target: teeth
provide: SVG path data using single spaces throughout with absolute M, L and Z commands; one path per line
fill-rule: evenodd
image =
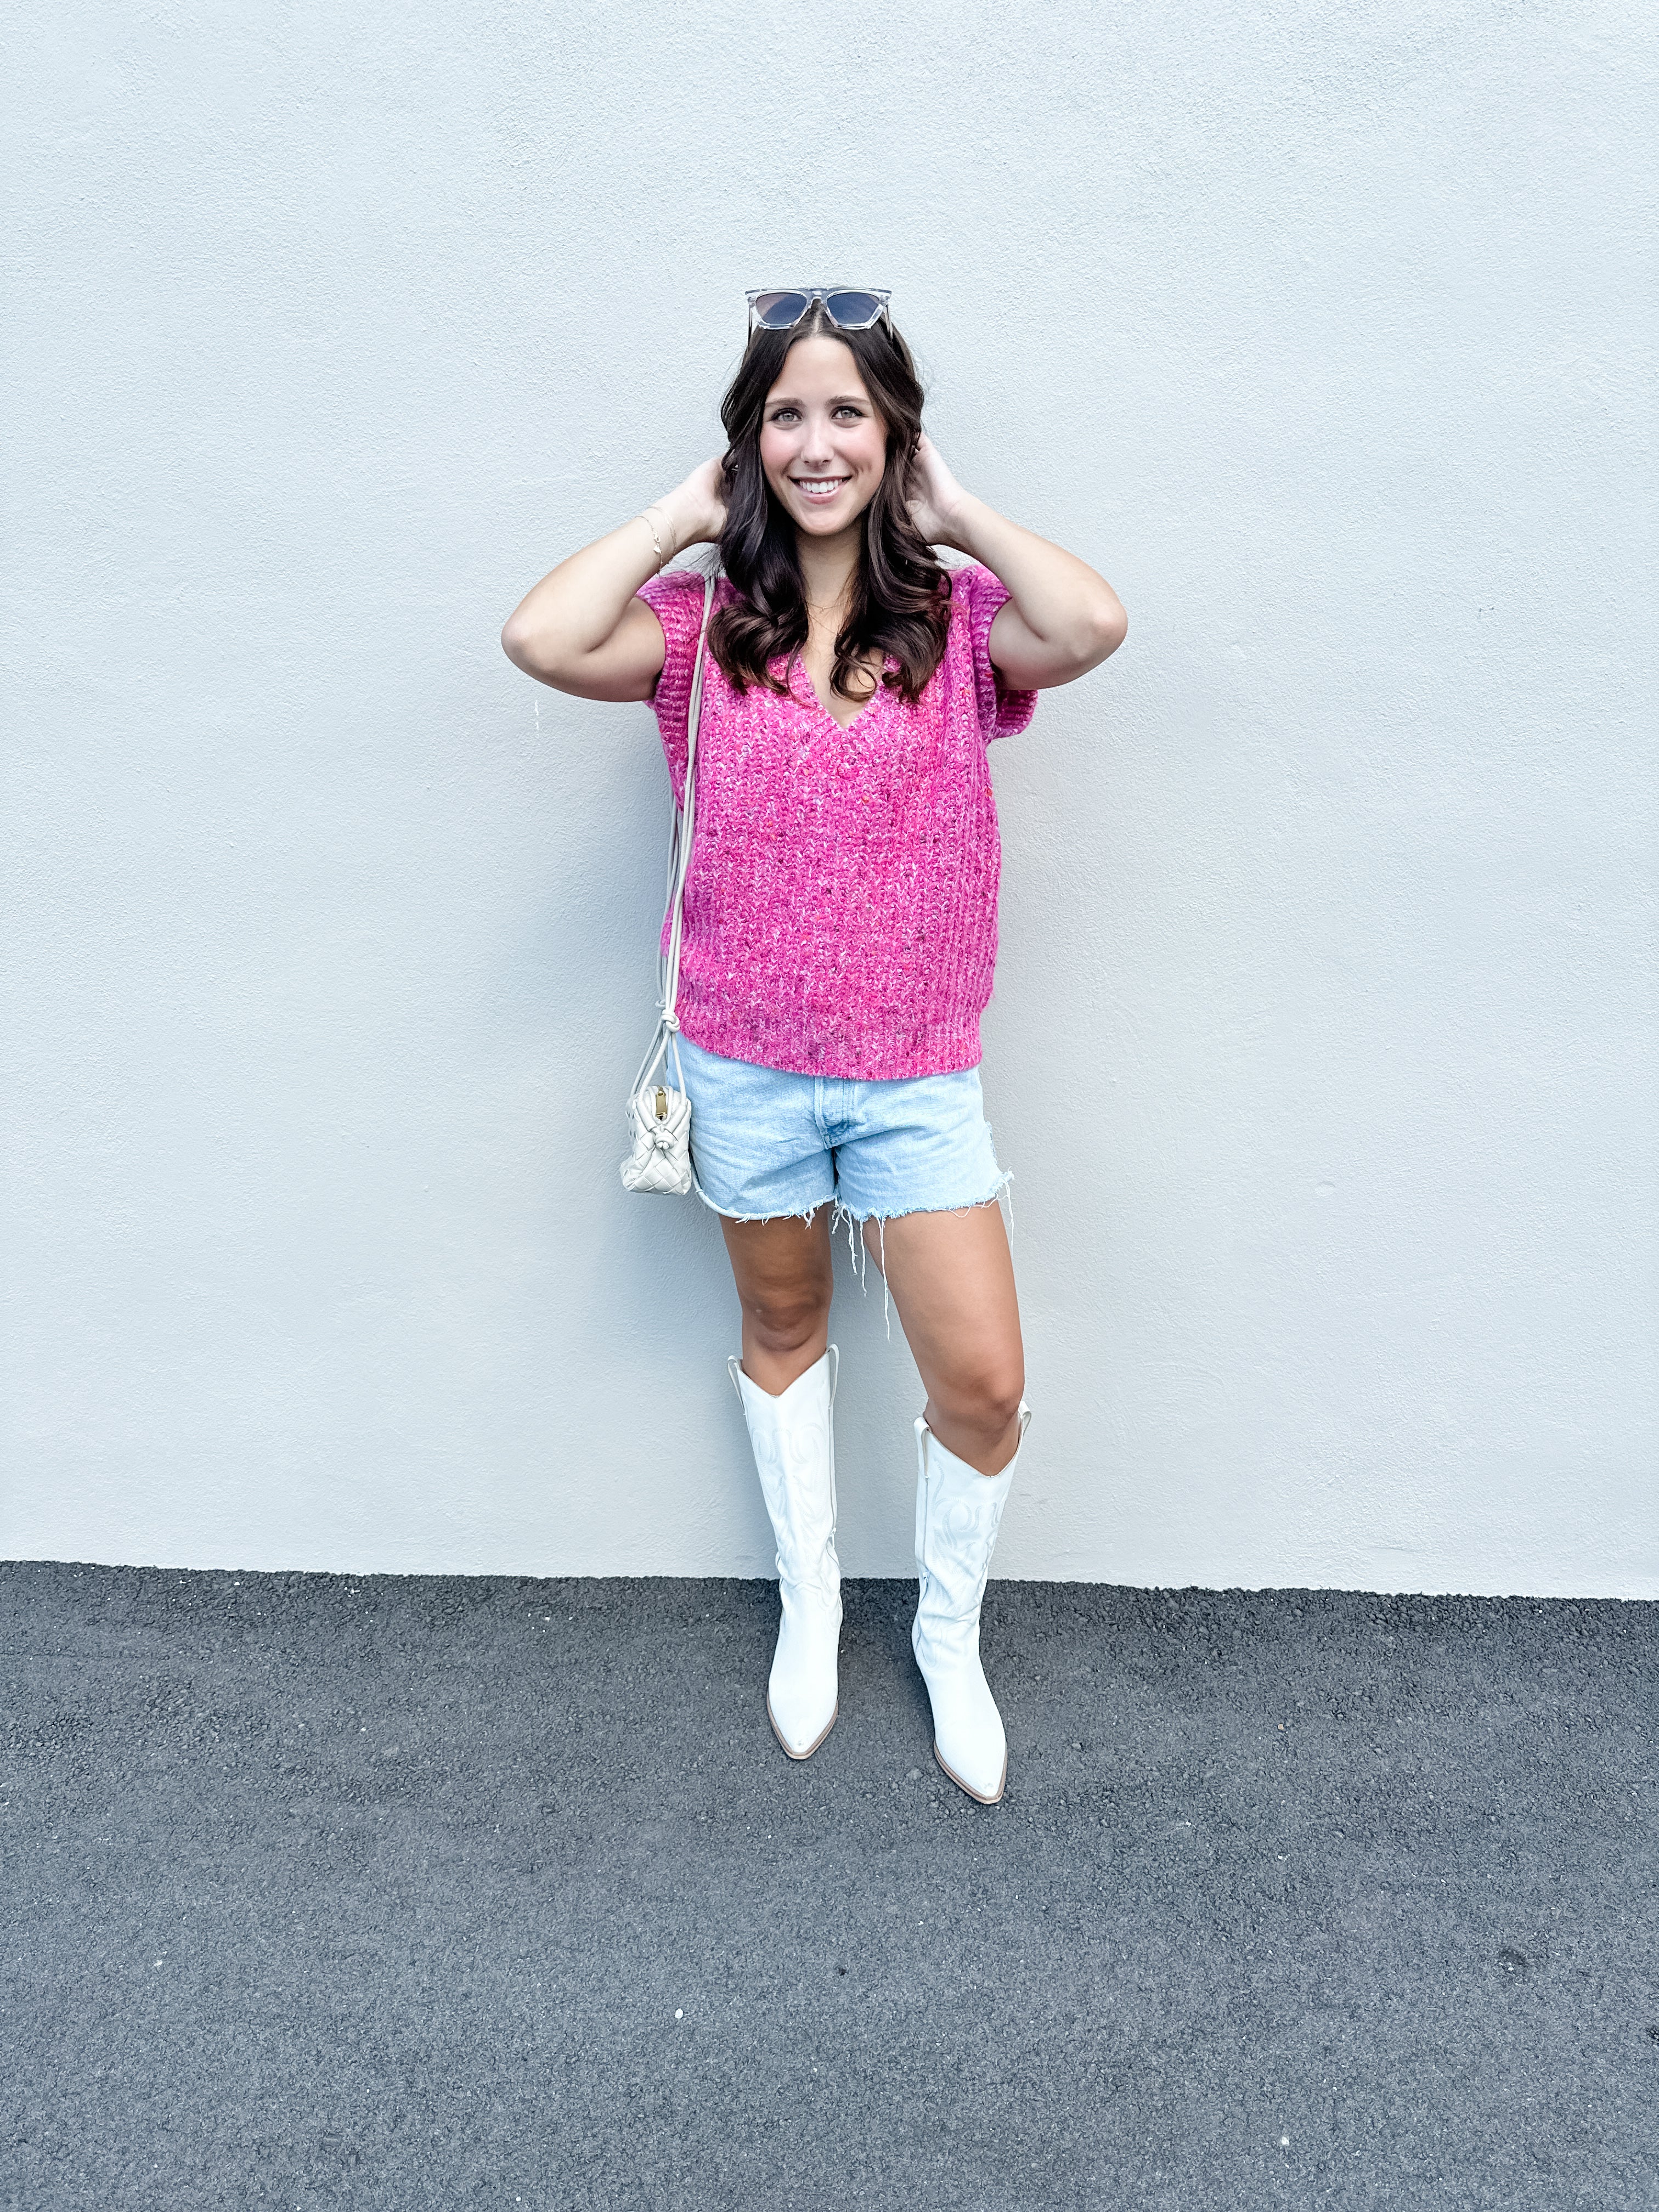
M 796 479 L 797 486 L 805 491 L 819 493 L 830 491 L 837 489 L 847 480 L 844 477 L 823 479 Z

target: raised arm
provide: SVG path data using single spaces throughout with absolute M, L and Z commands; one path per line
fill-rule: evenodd
M 501 629 L 501 647 L 516 666 L 556 690 L 583 697 L 608 701 L 641 701 L 651 697 L 665 657 L 663 631 L 649 605 L 635 597 L 641 585 L 688 544 L 719 538 L 725 520 L 720 461 L 701 465 L 679 487 L 632 520 L 563 561 L 528 592 Z
M 924 433 L 919 455 L 924 486 L 922 495 L 912 502 L 912 514 L 928 542 L 960 550 L 993 572 L 1012 594 L 994 618 L 988 641 L 991 661 L 1010 688 L 1026 690 L 1049 688 L 1072 681 L 1103 661 L 1124 641 L 1127 617 L 1111 586 L 1094 570 L 1064 550 L 1006 520 L 960 486 Z

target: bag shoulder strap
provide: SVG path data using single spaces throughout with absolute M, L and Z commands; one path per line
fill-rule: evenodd
M 684 1089 L 678 1056 L 677 1005 L 683 932 L 683 902 L 695 828 L 696 748 L 700 723 L 707 641 L 720 574 L 715 568 L 705 578 L 703 609 L 693 670 L 687 718 L 687 749 L 682 803 L 673 810 L 669 854 L 664 921 L 669 944 L 658 954 L 659 1025 L 633 1087 L 636 1092 L 672 1046 L 679 1089 Z

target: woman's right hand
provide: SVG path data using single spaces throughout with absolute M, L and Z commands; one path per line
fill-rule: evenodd
M 696 543 L 718 541 L 727 521 L 722 459 L 717 456 L 699 465 L 665 499 L 654 503 L 668 518 L 678 550 Z

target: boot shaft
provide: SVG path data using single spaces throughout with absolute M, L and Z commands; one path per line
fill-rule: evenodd
M 988 1568 L 1022 1446 L 995 1476 L 984 1475 L 944 1447 L 920 1416 L 915 1423 L 918 1455 L 915 1550 L 921 1592 L 917 1623 L 952 1621 L 976 1626 Z M 1031 1415 L 1023 1401 L 1020 1408 L 1021 1444 Z
M 780 1583 L 839 1592 L 839 1569 L 835 1544 L 836 1507 L 834 1468 L 833 1409 L 839 1351 L 831 1345 L 821 1359 L 776 1396 L 760 1389 L 733 1357 L 727 1364 L 744 1409 L 757 1468 L 775 1540 Z

